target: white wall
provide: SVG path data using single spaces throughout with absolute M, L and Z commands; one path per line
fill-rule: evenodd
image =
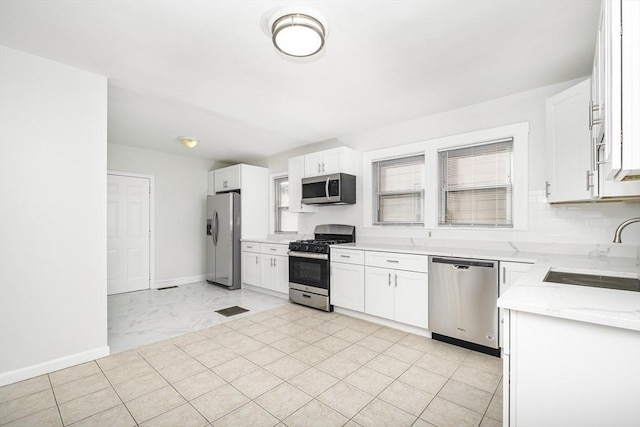
M 613 234 L 616 226 L 625 219 L 636 216 L 640 209 L 639 202 L 595 203 L 564 205 L 550 205 L 545 202 L 543 195 L 546 161 L 545 134 L 546 126 L 545 99 L 583 80 L 576 80 L 553 85 L 434 115 L 419 118 L 395 125 L 342 136 L 340 140 L 346 145 L 363 152 L 433 139 L 521 122 L 528 122 L 530 126 L 529 141 L 529 229 L 525 231 L 499 230 L 466 230 L 438 229 L 433 230 L 387 227 L 363 228 L 362 180 L 358 179 L 358 200 L 355 206 L 322 206 L 317 213 L 299 214 L 299 233 L 306 235 L 311 234 L 316 224 L 337 222 L 357 225 L 357 238 L 401 238 L 426 239 L 431 230 L 431 239 L 443 241 L 456 240 L 506 241 L 544 243 L 548 249 L 550 244 L 559 248 L 560 244 L 573 243 L 592 245 L 594 250 L 598 244 L 601 250 L 610 247 L 614 250 L 619 250 L 620 246 L 612 245 Z M 640 232 L 632 225 L 624 232 L 623 240 L 627 246 L 640 245 Z M 282 160 L 289 152 L 271 158 L 272 173 L 279 172 L 274 166 L 281 168 Z M 333 139 L 326 147 L 321 144 L 307 147 L 316 151 L 336 146 Z M 298 151 L 295 155 L 305 154 Z
M 38 57 L 0 46 L 0 386 L 107 355 L 106 238 L 106 164 L 107 78 Z
M 113 144 L 108 144 L 108 170 L 113 171 L 131 172 L 155 176 L 155 287 L 186 283 L 203 280 L 206 268 L 205 259 L 205 243 L 206 201 L 208 173 L 212 166 L 212 161 Z

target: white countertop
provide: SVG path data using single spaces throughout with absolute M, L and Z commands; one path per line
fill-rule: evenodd
M 282 238 L 249 238 L 241 239 L 242 242 L 254 242 L 258 243 L 279 244 L 284 244 L 289 245 L 287 244 L 298 239 L 290 237 L 284 237 Z
M 588 256 L 525 252 L 489 249 L 418 246 L 412 245 L 390 245 L 382 243 L 354 243 L 335 246 L 342 249 L 365 250 L 470 258 L 515 262 L 534 263 L 532 267 L 498 299 L 498 306 L 503 308 L 627 329 L 640 331 L 640 292 L 624 291 L 542 282 L 550 269 L 600 275 L 629 277 L 640 279 L 640 269 L 635 258 L 620 258 L 610 257 L 604 260 L 591 260 Z

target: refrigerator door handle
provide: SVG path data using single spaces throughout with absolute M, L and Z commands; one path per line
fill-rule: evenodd
M 218 214 L 216 210 L 214 213 L 213 223 L 214 222 L 213 226 L 214 228 L 212 234 L 213 241 L 214 245 L 217 245 L 218 237 Z

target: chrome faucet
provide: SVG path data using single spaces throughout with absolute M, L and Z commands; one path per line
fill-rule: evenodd
M 621 234 L 623 229 L 631 223 L 640 222 L 640 217 L 636 217 L 638 218 L 632 218 L 625 221 L 620 224 L 615 231 L 613 243 L 622 243 L 621 238 Z

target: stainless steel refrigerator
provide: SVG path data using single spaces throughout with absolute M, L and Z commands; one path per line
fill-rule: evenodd
M 236 193 L 225 193 L 211 196 L 207 196 L 206 249 L 206 280 L 210 283 L 218 284 L 231 289 L 237 289 L 241 288 L 240 265 L 241 260 L 240 247 L 240 195 Z

